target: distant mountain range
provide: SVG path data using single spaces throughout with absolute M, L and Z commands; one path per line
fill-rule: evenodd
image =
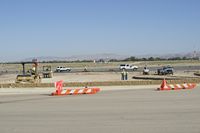
M 192 58 L 196 57 L 200 58 L 200 51 L 194 51 L 196 52 L 192 51 L 194 52 L 183 53 L 171 54 L 166 54 L 165 56 L 161 56 L 161 57 L 166 58 L 181 57 L 183 57 Z
M 81 60 L 79 61 L 88 60 L 98 60 L 102 59 L 105 60 L 116 59 L 120 60 L 130 57 L 130 56 L 121 55 L 115 54 L 111 54 L 107 53 L 105 54 L 101 54 L 81 55 L 74 56 L 64 57 L 58 57 L 50 56 L 34 57 L 29 58 L 22 60 L 25 61 L 30 61 L 34 58 L 35 58 L 39 61 L 74 61 Z
M 131 56 L 134 56 L 138 58 L 147 58 L 152 57 L 167 58 L 180 57 L 184 57 L 191 58 L 196 57 L 200 58 L 200 51 L 195 51 L 197 52 L 180 53 L 171 54 L 155 55 L 151 54 L 147 55 L 142 55 L 138 56 L 132 55 L 121 55 L 109 53 L 101 54 L 85 55 L 81 55 L 65 57 L 61 57 L 47 56 L 37 57 L 33 57 L 21 60 L 24 61 L 30 61 L 34 58 L 38 59 L 38 61 L 74 61 L 81 60 L 79 61 L 88 60 L 101 60 L 99 59 L 108 60 L 113 59 L 122 60 Z
M 200 58 L 200 51 L 195 51 L 195 52 L 181 53 L 176 53 L 162 54 L 152 54 L 144 55 L 136 56 L 136 57 L 140 58 L 144 58 L 155 57 L 153 58 L 157 57 L 166 59 L 170 58 L 179 57 L 183 58 L 181 57 L 194 58 L 195 57 Z

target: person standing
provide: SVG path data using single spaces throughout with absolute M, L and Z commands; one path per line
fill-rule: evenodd
M 128 80 L 128 73 L 124 68 L 123 71 L 121 73 L 121 80 Z
M 121 73 L 121 80 L 125 80 L 125 70 L 123 69 Z
M 129 72 L 125 71 L 125 76 L 124 74 L 125 80 L 128 80 L 128 73 Z

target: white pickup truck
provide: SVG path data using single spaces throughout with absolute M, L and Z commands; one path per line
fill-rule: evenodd
M 133 71 L 138 69 L 138 66 L 126 64 L 121 64 L 119 68 L 121 70 L 133 70 Z
M 56 68 L 56 72 L 61 72 L 66 71 L 67 72 L 71 71 L 71 68 L 68 68 L 59 66 L 59 67 Z

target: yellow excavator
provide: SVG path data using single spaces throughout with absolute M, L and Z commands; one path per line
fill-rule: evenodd
M 15 82 L 16 83 L 41 83 L 41 77 L 38 72 L 38 64 L 37 59 L 33 59 L 32 62 L 21 62 L 23 68 L 22 73 L 22 74 L 17 75 Z M 27 71 L 26 71 L 25 67 L 26 69 L 25 65 L 27 64 L 33 64 L 33 65 L 32 69 L 31 69 Z
M 43 71 L 42 72 L 43 78 L 52 78 L 53 76 L 53 71 L 51 70 L 51 66 L 43 66 Z

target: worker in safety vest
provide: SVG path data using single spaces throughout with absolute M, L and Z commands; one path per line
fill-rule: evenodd
M 124 68 L 123 71 L 121 73 L 121 80 L 128 80 L 128 73 Z

